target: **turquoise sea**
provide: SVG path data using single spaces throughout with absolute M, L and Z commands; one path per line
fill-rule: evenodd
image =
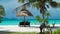
M 3 20 L 1 24 L 0 22 L 0 25 L 18 25 L 20 21 L 21 22 L 24 20 Z M 32 19 L 33 20 L 27 20 L 30 21 L 30 25 L 38 25 L 42 23 L 40 23 L 36 20 Z M 60 24 L 60 20 L 49 20 L 49 24 L 54 24 L 52 23 L 59 24 Z

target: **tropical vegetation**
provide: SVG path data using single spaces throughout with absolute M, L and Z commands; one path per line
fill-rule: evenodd
M 0 24 L 2 20 L 2 19 L 5 15 L 5 10 L 3 6 L 1 4 L 0 6 Z

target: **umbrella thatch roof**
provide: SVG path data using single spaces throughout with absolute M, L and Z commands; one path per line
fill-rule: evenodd
M 23 9 L 17 13 L 18 18 L 20 16 L 33 16 L 32 13 L 25 9 Z

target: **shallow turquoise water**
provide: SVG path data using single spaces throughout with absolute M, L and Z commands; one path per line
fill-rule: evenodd
M 23 21 L 21 20 L 4 20 L 4 22 L 3 20 L 1 24 L 0 22 L 0 25 L 18 25 L 20 21 L 21 22 Z M 30 25 L 38 25 L 42 23 L 37 22 L 39 21 L 33 20 L 27 20 L 30 21 Z M 54 24 L 52 23 L 60 24 L 60 20 L 49 20 L 49 24 Z

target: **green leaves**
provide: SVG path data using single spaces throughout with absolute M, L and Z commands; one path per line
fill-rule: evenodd
M 37 21 L 41 22 L 41 20 L 40 16 L 37 15 L 36 18 Z
M 50 13 L 48 12 L 45 13 L 46 16 L 50 16 Z
M 57 7 L 57 3 L 55 1 L 51 1 L 53 2 L 50 2 L 50 5 L 53 7 Z
M 48 25 L 48 18 L 50 17 L 47 17 L 51 15 L 50 14 L 48 11 L 45 13 L 46 18 L 45 21 Z
M 33 6 L 37 8 L 38 10 L 40 7 L 40 2 L 37 2 L 37 1 L 33 3 Z
M 5 17 L 5 11 L 3 6 L 1 4 L 0 7 L 0 24 L 4 15 Z
M 47 0 L 48 2 L 52 2 L 54 0 Z
M 45 21 L 48 25 L 48 20 L 49 19 L 45 18 Z
M 60 34 L 60 28 L 57 28 L 56 30 L 51 33 L 53 34 Z
M 37 0 L 29 0 L 30 3 L 32 3 L 36 1 Z
M 40 20 L 40 17 L 38 16 L 35 17 L 37 18 L 35 19 Z
M 22 2 L 23 4 L 24 0 L 18 0 L 18 2 Z
M 57 7 L 59 7 L 60 9 L 60 2 L 57 2 Z
M 2 22 L 2 18 L 4 18 L 0 16 L 0 24 Z
M 0 5 L 0 15 L 5 16 L 5 11 L 3 7 L 3 6 Z

